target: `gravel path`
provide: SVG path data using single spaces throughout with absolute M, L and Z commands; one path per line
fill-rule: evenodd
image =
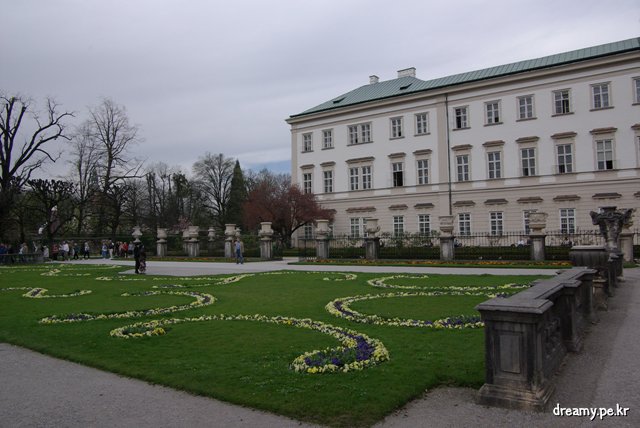
M 278 427 L 311 426 L 287 418 L 173 390 L 42 355 L 22 348 L 0 343 L 0 427 Z M 601 320 L 586 337 L 582 354 L 570 354 L 558 377 L 556 391 L 546 412 L 531 413 L 475 405 L 475 390 L 459 388 L 439 388 L 429 392 L 383 420 L 375 427 L 459 427 L 463 426 L 510 427 L 518 425 L 538 427 L 612 426 L 621 427 L 640 427 L 640 339 L 637 328 L 640 324 L 640 268 L 625 270 L 626 279 L 610 302 L 609 312 L 599 312 Z M 562 407 L 614 407 L 618 404 L 630 408 L 627 417 L 614 417 L 591 422 L 587 417 L 557 417 L 551 412 L 557 403 Z M 256 268 L 261 265 L 261 271 L 284 269 L 292 266 L 272 264 L 252 263 L 243 265 L 215 266 L 192 263 L 191 274 L 233 273 L 233 269 Z M 154 270 L 172 272 L 177 275 L 188 275 L 189 267 L 182 264 L 179 273 L 175 266 L 157 263 L 148 270 L 150 274 L 161 274 Z M 373 272 L 372 267 L 348 267 L 343 270 Z M 398 272 L 397 268 L 386 268 L 385 272 Z M 326 270 L 338 270 L 334 265 Z M 419 268 L 420 273 L 430 268 Z M 499 270 L 503 274 L 513 271 Z

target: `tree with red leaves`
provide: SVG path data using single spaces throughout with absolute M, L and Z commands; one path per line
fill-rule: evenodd
M 312 193 L 303 193 L 297 185 L 292 185 L 289 174 L 274 174 L 267 171 L 263 171 L 250 182 L 250 189 L 247 200 L 243 207 L 243 215 L 245 224 L 252 229 L 257 229 L 261 222 L 272 222 L 272 228 L 289 247 L 294 232 L 305 225 L 313 222 L 318 219 L 333 219 L 333 212 L 322 208 L 317 202 Z

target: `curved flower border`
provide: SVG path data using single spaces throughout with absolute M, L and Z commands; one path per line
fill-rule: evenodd
M 296 357 L 290 366 L 295 372 L 318 373 L 347 372 L 366 368 L 388 360 L 390 355 L 382 342 L 359 332 L 308 319 L 302 319 L 278 316 L 272 317 L 257 314 L 253 315 L 221 315 L 206 315 L 196 318 L 171 319 L 137 323 L 112 330 L 110 336 L 129 339 L 157 336 L 166 334 L 166 326 L 190 322 L 199 322 L 219 320 L 230 321 L 253 321 L 284 325 L 314 330 L 331 336 L 339 340 L 343 346 L 311 351 Z
M 86 321 L 129 318 L 156 315 L 162 315 L 175 312 L 187 310 L 209 305 L 215 302 L 215 297 L 209 294 L 192 291 L 147 291 L 145 292 L 132 294 L 124 293 L 120 296 L 135 296 L 140 295 L 144 296 L 164 294 L 173 295 L 182 295 L 196 298 L 195 301 L 185 305 L 178 305 L 162 308 L 157 308 L 138 311 L 130 311 L 118 313 L 93 315 L 85 313 L 74 313 L 61 316 L 54 315 L 43 318 L 39 321 L 42 324 L 68 323 Z
M 53 295 L 45 294 L 49 291 L 45 288 L 33 287 L 12 287 L 8 288 L 4 288 L 0 289 L 0 291 L 7 291 L 24 290 L 28 291 L 21 296 L 28 298 L 63 298 L 76 297 L 92 293 L 92 290 L 79 290 L 72 293 L 66 294 L 61 294 Z
M 484 286 L 480 287 L 464 286 L 451 286 L 443 285 L 435 286 L 429 285 L 425 286 L 403 285 L 387 284 L 387 281 L 395 279 L 426 279 L 430 277 L 426 275 L 419 276 L 405 275 L 395 275 L 372 279 L 367 281 L 368 284 L 377 288 L 419 290 L 439 290 L 443 291 L 450 290 L 467 292 L 465 291 L 502 290 L 513 290 L 526 288 L 530 285 L 510 283 L 498 286 Z

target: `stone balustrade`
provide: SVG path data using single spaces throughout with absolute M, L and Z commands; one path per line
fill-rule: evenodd
M 507 298 L 495 298 L 484 302 L 476 307 L 485 323 L 485 383 L 479 392 L 479 403 L 528 410 L 543 410 L 554 389 L 554 375 L 560 366 L 567 352 L 580 351 L 586 327 L 596 319 L 592 299 L 592 281 L 597 270 L 583 267 L 568 270 L 551 279 L 536 282 L 535 286 Z

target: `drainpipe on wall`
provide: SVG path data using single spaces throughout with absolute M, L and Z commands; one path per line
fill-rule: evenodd
M 449 211 L 449 215 L 452 215 L 452 192 L 451 169 L 451 159 L 450 136 L 450 123 L 449 118 L 448 99 L 448 95 L 449 94 L 445 93 L 445 99 L 446 121 L 446 132 L 447 144 L 448 176 L 448 193 Z

